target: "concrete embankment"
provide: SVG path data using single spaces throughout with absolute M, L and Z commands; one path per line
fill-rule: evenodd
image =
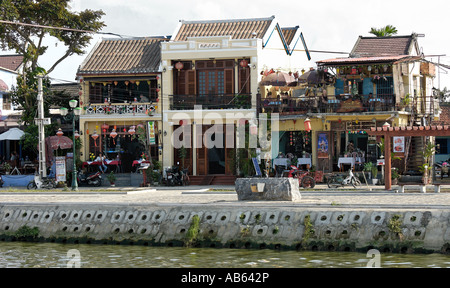
M 237 201 L 234 192 L 214 193 L 209 192 L 169 191 L 162 190 L 130 194 L 66 194 L 58 193 L 43 195 L 29 194 L 22 195 L 0 194 L 0 241 L 46 241 L 66 243 L 160 245 L 175 246 L 189 245 L 203 247 L 232 248 L 258 248 L 323 250 L 332 251 L 366 251 L 373 248 L 386 252 L 426 253 L 434 252 L 450 253 L 450 212 L 448 198 L 448 193 L 421 194 L 412 195 L 389 193 L 329 193 L 313 191 L 303 193 L 301 202 L 249 202 Z M 389 198 L 376 205 L 364 203 L 364 197 Z M 390 199 L 398 199 L 398 203 L 393 203 Z M 415 197 L 423 197 L 423 202 Z M 162 199 L 173 199 L 168 202 Z

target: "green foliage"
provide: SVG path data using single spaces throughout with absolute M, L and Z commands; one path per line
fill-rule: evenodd
M 185 241 L 185 245 L 187 246 L 191 246 L 197 239 L 199 231 L 199 227 L 200 219 L 198 215 L 194 215 L 192 218 L 192 221 L 190 226 L 186 234 Z
M 302 239 L 303 242 L 308 240 L 310 237 L 314 235 L 315 231 L 313 225 L 311 221 L 311 219 L 310 215 L 306 215 L 304 219 L 304 225 L 305 227 Z
M 110 174 L 107 175 L 107 178 L 110 183 L 114 183 L 116 179 L 116 177 L 113 171 L 111 171 Z
M 21 227 L 15 232 L 14 236 L 19 239 L 30 238 L 37 238 L 39 234 L 39 228 L 36 227 L 32 228 L 26 225 L 25 225 Z
M 397 30 L 394 26 L 390 25 L 386 25 L 385 27 L 379 28 L 374 28 L 373 26 L 369 32 L 369 33 L 374 35 L 377 37 L 387 37 L 391 36 L 396 35 L 398 31 Z

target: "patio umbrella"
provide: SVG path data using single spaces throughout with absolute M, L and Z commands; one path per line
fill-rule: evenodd
M 63 136 L 50 136 L 46 138 L 46 143 L 52 150 L 56 150 L 59 148 L 64 149 L 68 149 L 72 147 L 73 143 L 73 142 L 69 137 Z
M 5 140 L 20 140 L 23 135 L 24 135 L 24 131 L 21 130 L 17 128 L 12 128 L 7 131 L 1 134 L 0 135 L 0 141 Z
M 298 78 L 298 82 L 303 83 L 313 84 L 317 84 L 322 83 L 323 79 L 323 74 L 316 70 L 311 70 L 307 72 L 306 72 L 303 74 Z
M 296 83 L 295 78 L 287 73 L 283 72 L 276 72 L 268 75 L 264 77 L 260 83 L 262 85 L 269 86 L 267 85 L 276 86 L 286 86 L 291 85 Z

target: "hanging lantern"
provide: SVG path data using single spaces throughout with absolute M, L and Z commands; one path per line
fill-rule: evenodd
M 312 131 L 311 130 L 311 122 L 309 118 L 306 118 L 304 122 L 305 130 L 308 132 Z
M 76 130 L 74 134 L 76 140 L 77 139 L 80 137 L 80 133 L 79 135 L 78 130 Z
M 179 63 L 178 61 L 175 65 L 175 67 L 179 72 L 182 68 L 183 70 L 184 64 L 183 63 L 179 61 Z
M 87 135 L 89 135 L 89 129 L 87 129 L 86 132 Z
M 243 68 L 249 67 L 248 66 L 248 61 L 244 59 L 240 61 L 239 65 Z
M 109 125 L 106 123 L 105 123 L 101 125 L 102 130 L 108 130 L 109 129 Z
M 94 134 L 93 133 L 91 137 L 95 140 L 94 141 L 95 147 L 97 147 L 97 145 L 96 141 L 99 136 L 96 131 L 95 129 Z
M 135 133 L 135 126 L 131 126 L 129 130 L 128 129 L 128 133 L 131 135 L 134 135 Z
M 60 137 L 63 136 L 64 133 L 63 132 L 61 128 L 59 128 L 57 133 L 55 134 Z
M 110 134 L 110 138 L 111 136 L 113 138 L 113 142 L 115 146 L 115 138 L 117 135 L 117 133 L 115 129 L 114 128 Z

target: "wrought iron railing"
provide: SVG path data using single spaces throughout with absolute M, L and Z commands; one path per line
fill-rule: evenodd
M 206 94 L 204 95 L 170 95 L 169 98 L 170 106 L 170 110 L 190 110 L 194 109 L 194 106 L 199 105 L 204 109 L 251 109 L 251 94 Z
M 110 103 L 88 104 L 85 108 L 85 114 L 134 114 L 132 115 L 139 114 L 144 114 L 151 115 L 155 113 L 157 105 L 157 103 L 139 103 L 134 102 L 130 103 L 114 103 L 108 104 Z

